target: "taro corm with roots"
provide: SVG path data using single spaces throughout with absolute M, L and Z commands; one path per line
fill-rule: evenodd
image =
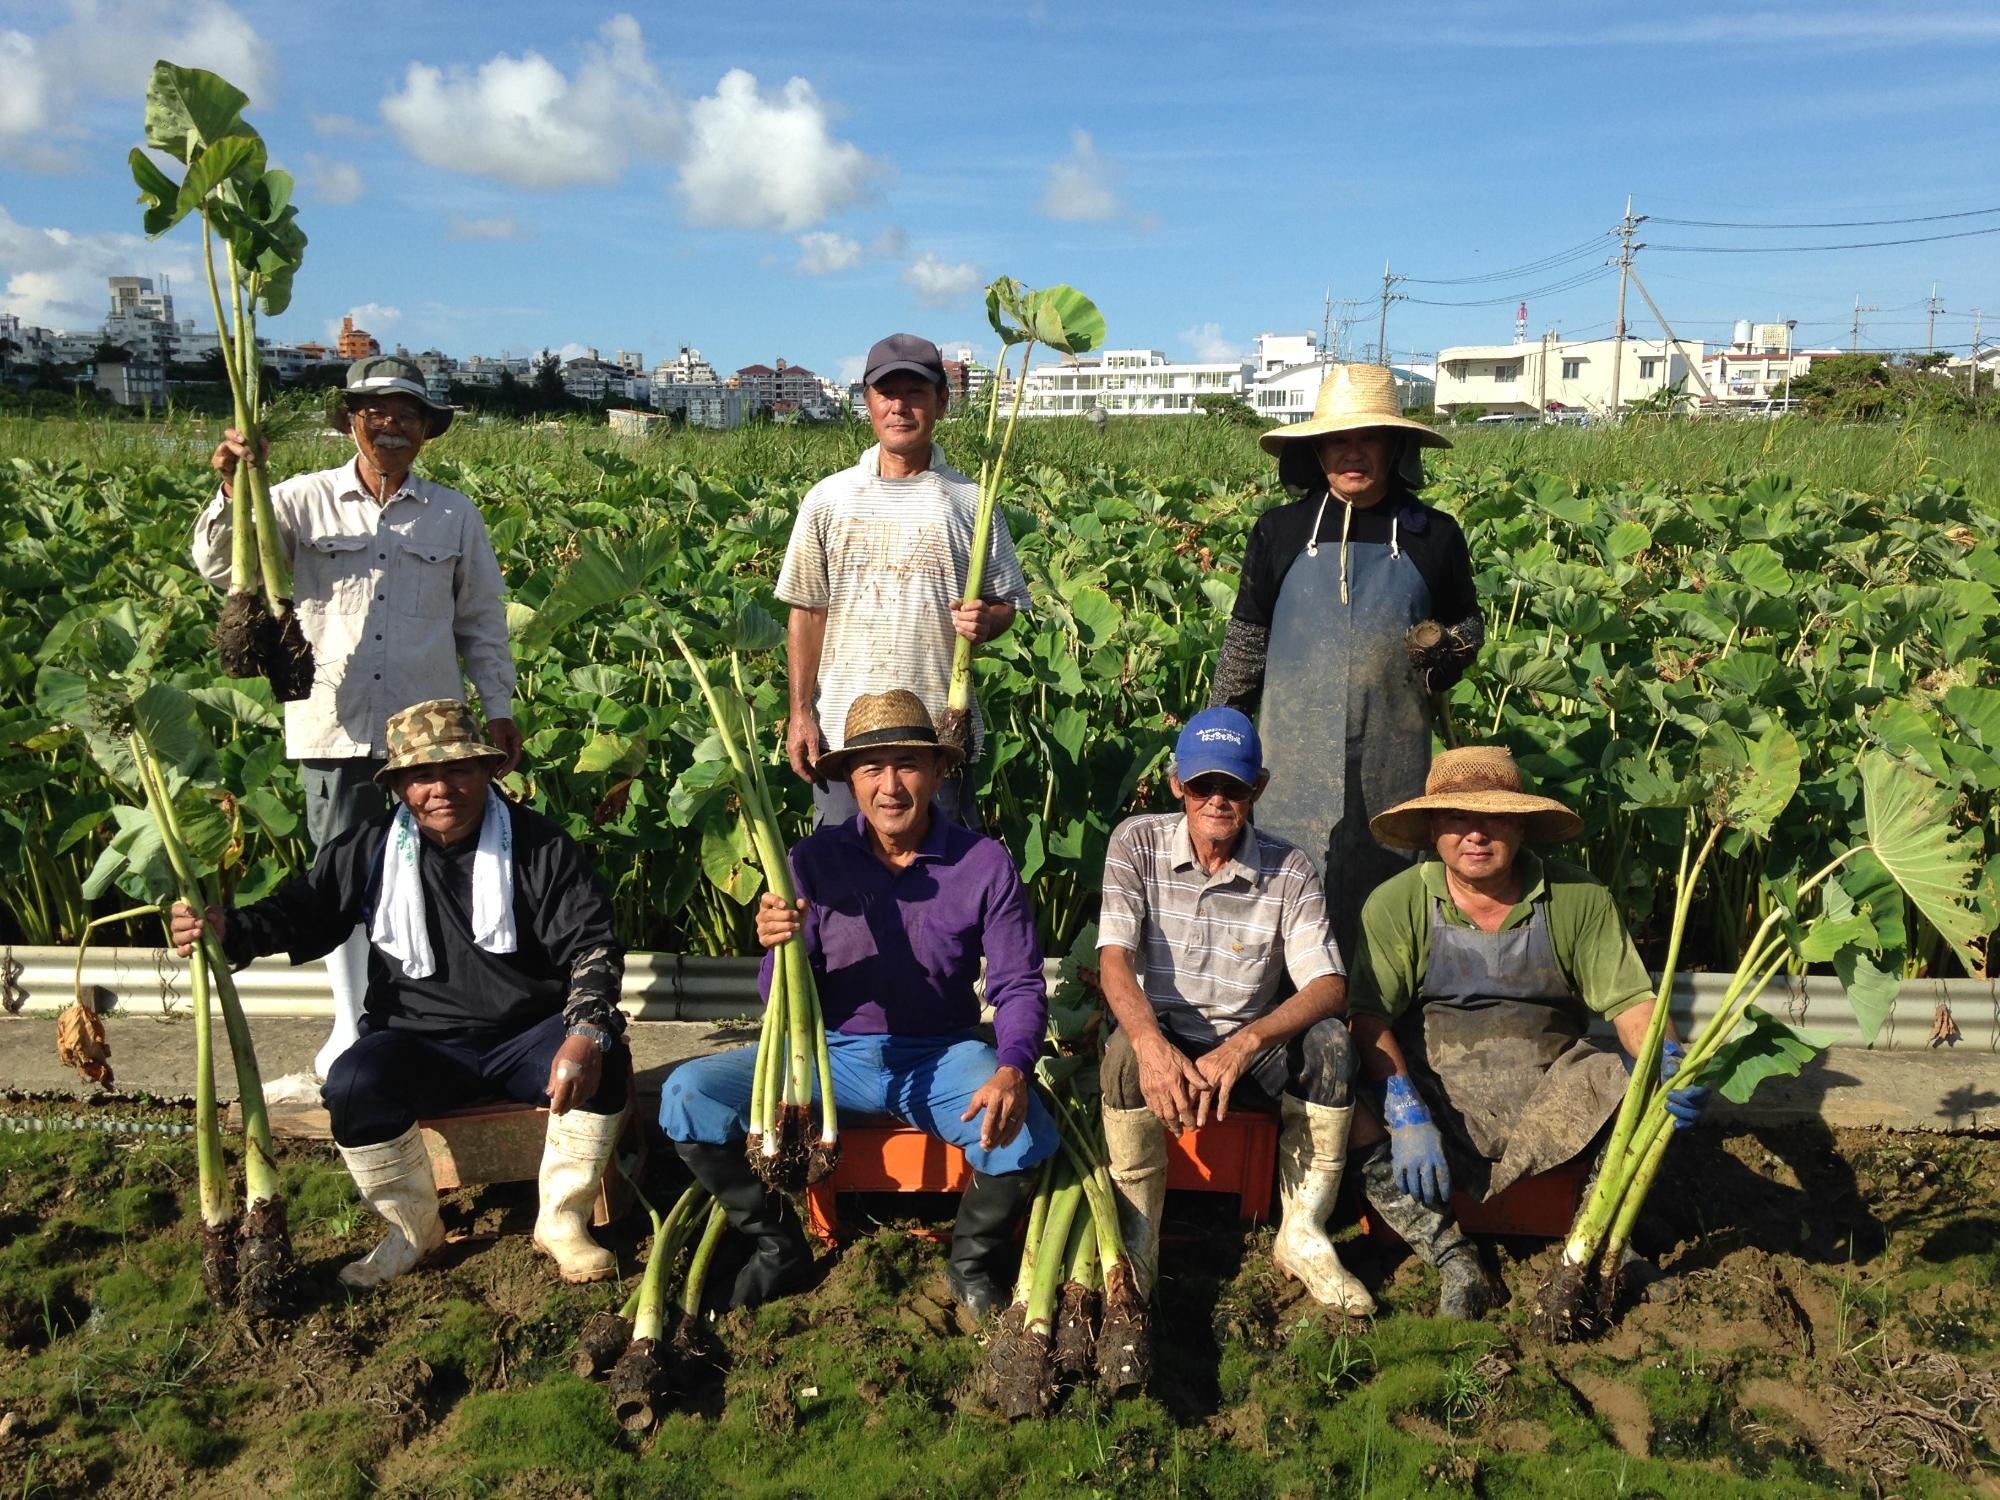
M 1000 366 L 992 382 L 978 487 L 979 494 L 963 599 L 965 603 L 980 603 L 994 510 L 1002 484 L 1008 450 L 1024 396 L 1029 357 L 1037 343 L 1064 354 L 1081 354 L 1103 343 L 1105 322 L 1095 304 L 1066 284 L 1032 291 L 1010 278 L 1000 277 L 987 288 L 988 320 L 1003 344 Z M 955 640 L 947 704 L 937 723 L 940 742 L 955 746 L 969 760 L 972 753 L 972 642 L 960 635 Z M 1006 345 L 1023 344 L 1019 375 L 1014 380 L 1015 398 L 998 450 L 993 450 L 1000 387 L 1005 383 Z
M 1671 983 L 1696 886 L 1717 842 L 1732 831 L 1758 844 L 1770 841 L 1773 823 L 1797 793 L 1802 753 L 1793 735 L 1776 725 L 1719 775 L 1690 777 L 1681 800 L 1691 804 L 1663 979 L 1593 1190 L 1579 1213 L 1557 1266 L 1538 1292 L 1531 1325 L 1539 1335 L 1558 1342 L 1593 1336 L 1614 1319 L 1622 1295 L 1621 1264 L 1640 1210 L 1658 1173 L 1676 1122 L 1665 1106 L 1667 1092 L 1693 1086 L 1714 1087 L 1733 1102 L 1745 1102 L 1763 1078 L 1796 1075 L 1823 1044 L 1754 1005 L 1779 968 L 1796 963 L 1830 963 L 1841 977 L 1864 1038 L 1871 1042 L 1888 1016 L 1913 935 L 1905 931 L 1905 900 L 1978 973 L 1973 945 L 1985 934 L 1972 889 L 1980 871 L 1976 847 L 1953 831 L 1950 800 L 1923 772 L 1876 749 L 1858 757 L 1863 814 L 1850 842 L 1813 873 L 1799 875 L 1830 851 L 1805 851 L 1787 874 L 1764 877 L 1762 895 L 1769 911 L 1748 942 L 1716 1013 L 1684 1047 L 1670 1078 L 1661 1078 Z M 1705 809 L 1711 826 L 1696 844 L 1700 811 Z M 1806 917 L 1816 895 L 1819 913 Z
M 720 1216 L 720 1208 L 699 1185 L 690 1185 L 664 1219 L 646 1204 L 655 1234 L 639 1286 L 621 1315 L 599 1314 L 586 1324 L 573 1365 L 580 1375 L 594 1374 L 601 1364 L 587 1370 L 585 1365 L 604 1358 L 607 1338 L 621 1326 L 630 1336 L 609 1372 L 606 1390 L 615 1416 L 623 1427 L 634 1432 L 649 1430 L 665 1409 L 671 1388 L 669 1358 L 673 1347 L 664 1339 L 664 1311 L 668 1301 L 668 1272 L 709 1208 L 711 1222 Z M 702 1244 L 712 1252 L 706 1233 Z
M 145 209 L 144 226 L 149 237 L 159 238 L 192 213 L 201 220 L 205 273 L 235 420 L 247 450 L 232 487 L 232 580 L 213 639 L 224 671 L 231 677 L 265 676 L 280 702 L 308 697 L 314 681 L 314 659 L 291 604 L 288 570 L 272 507 L 265 451 L 257 329 L 258 312 L 277 317 L 288 306 L 307 240 L 296 221 L 291 175 L 268 165 L 265 143 L 241 116 L 249 97 L 214 73 L 159 61 L 154 66 L 145 105 L 145 148 L 132 148 L 128 161 Z M 216 271 L 216 242 L 220 238 L 229 289 L 228 318 Z M 147 151 L 163 154 L 186 169 L 176 183 Z

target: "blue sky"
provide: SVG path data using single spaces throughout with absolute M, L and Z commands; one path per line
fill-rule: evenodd
M 1516 300 L 1530 290 L 1529 326 L 1583 338 L 1610 331 L 1616 275 L 1542 292 L 1599 267 L 1628 192 L 1644 214 L 1639 270 L 1683 336 L 1722 340 L 1732 319 L 1799 320 L 1803 342 L 1845 346 L 1854 298 L 1865 304 L 1864 345 L 1923 346 L 1926 296 L 1939 284 L 1938 344 L 1967 346 L 1976 307 L 2000 340 L 1999 235 L 1816 253 L 1695 253 L 1667 248 L 1836 244 L 2000 227 L 2000 214 L 1886 228 L 1757 232 L 1665 225 L 1658 218 L 1776 223 L 1901 219 L 2000 207 L 1989 85 L 2000 59 L 2000 8 L 1989 4 L 1510 4 L 920 3 L 709 5 L 277 3 L 273 0 L 0 0 L 0 308 L 58 328 L 101 319 L 106 274 L 172 272 L 181 313 L 208 323 L 190 231 L 145 244 L 123 157 L 138 138 L 145 76 L 155 55 L 213 67 L 246 88 L 275 159 L 296 173 L 309 254 L 278 338 L 321 338 L 349 311 L 386 342 L 466 354 L 584 345 L 641 350 L 651 363 L 689 342 L 724 369 L 780 357 L 839 375 L 882 333 L 902 328 L 989 348 L 977 289 L 996 274 L 1076 284 L 1106 311 L 1111 342 L 1216 358 L 1267 330 L 1319 328 L 1324 295 L 1356 300 L 1349 349 L 1372 343 L 1383 262 L 1410 277 L 1388 318 L 1394 352 L 1511 338 Z M 1456 285 L 1429 284 L 1505 271 L 1571 252 L 1548 269 Z M 1635 293 L 1634 329 L 1657 331 Z

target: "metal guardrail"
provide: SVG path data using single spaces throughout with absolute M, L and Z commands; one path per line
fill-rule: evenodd
M 717 1022 L 754 1017 L 759 1005 L 756 983 L 758 960 L 645 952 L 628 955 L 621 1006 L 631 1020 Z M 2000 1052 L 2000 980 L 1919 979 L 1902 984 L 1891 1017 L 1874 1045 L 1880 1050 L 1920 1050 L 1927 1047 L 1937 1004 L 1949 1004 L 1967 1051 Z M 186 965 L 159 948 L 92 948 L 86 956 L 82 982 L 96 988 L 98 1005 L 108 1013 L 143 1016 L 185 1014 L 189 1003 Z M 52 1015 L 71 1002 L 76 954 L 72 947 L 0 947 L 0 1007 L 12 1013 Z M 250 1016 L 331 1018 L 331 1000 L 322 963 L 292 966 L 276 958 L 256 961 L 237 975 L 238 991 Z M 1775 980 L 1762 997 L 1762 1008 L 1829 1039 L 1832 1046 L 1860 1047 L 1859 1032 L 1838 981 L 1832 975 Z M 1676 978 L 1671 1009 L 1684 1034 L 1713 1015 L 1728 983 L 1728 975 L 1684 972 Z M 1051 959 L 1047 969 L 1052 983 L 1059 966 Z

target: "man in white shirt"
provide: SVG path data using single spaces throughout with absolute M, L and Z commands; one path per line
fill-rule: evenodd
M 864 374 L 866 407 L 878 442 L 855 465 L 815 484 L 801 504 L 776 591 L 791 608 L 787 635 L 790 706 L 787 747 L 794 772 L 814 783 L 816 823 L 851 819 L 859 812 L 843 780 L 816 777 L 814 763 L 841 745 L 823 727 L 844 725 L 851 701 L 885 679 L 905 684 L 921 698 L 935 723 L 946 709 L 955 636 L 981 644 L 1005 632 L 1028 603 L 1027 588 L 1003 515 L 994 515 L 981 600 L 963 601 L 978 501 L 977 483 L 949 466 L 931 436 L 950 399 L 939 349 L 917 335 L 899 334 L 878 341 L 869 352 Z M 968 766 L 939 784 L 935 804 L 949 819 L 968 825 L 972 816 Z M 974 703 L 971 760 L 977 759 L 984 735 Z
M 277 483 L 271 497 L 301 628 L 314 651 L 315 679 L 310 696 L 285 705 L 286 751 L 301 764 L 308 833 L 315 851 L 390 805 L 374 778 L 386 762 L 385 723 L 403 707 L 426 699 L 462 699 L 469 678 L 487 717 L 490 742 L 506 756 L 500 775 L 518 764 L 522 738 L 511 716 L 516 676 L 507 635 L 503 580 L 482 516 L 469 497 L 411 473 L 420 449 L 450 426 L 452 409 L 430 397 L 417 366 L 401 358 L 374 355 L 350 366 L 340 421 L 357 448 L 352 462 Z M 221 485 L 195 522 L 194 566 L 219 588 L 229 586 L 232 532 L 230 488 L 245 449 L 240 434 L 231 429 L 211 457 Z M 327 958 L 335 1002 L 335 1030 L 314 1062 L 320 1078 L 355 1039 L 365 985 L 366 943 L 359 933 Z

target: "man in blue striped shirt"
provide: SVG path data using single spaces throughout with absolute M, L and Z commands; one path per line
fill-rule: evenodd
M 1321 1302 L 1358 1316 L 1374 1311 L 1373 1297 L 1341 1264 L 1324 1230 L 1344 1171 L 1354 1060 L 1345 1025 L 1346 981 L 1340 956 L 1329 932 L 1322 883 L 1302 851 L 1253 827 L 1250 812 L 1267 782 L 1257 730 L 1234 708 L 1210 708 L 1190 719 L 1178 739 L 1170 783 L 1183 811 L 1128 818 L 1114 831 L 1107 852 L 1098 944 L 1104 995 L 1117 1026 L 1102 1061 L 1103 1114 L 1123 1232 L 1143 1295 L 1152 1289 L 1166 1169 L 1165 1132 L 1199 1128 L 1233 1106 L 1280 1110 L 1279 1181 L 1283 1213 L 1274 1253 L 1277 1265 Z M 1294 993 L 1279 998 L 1288 977 Z

